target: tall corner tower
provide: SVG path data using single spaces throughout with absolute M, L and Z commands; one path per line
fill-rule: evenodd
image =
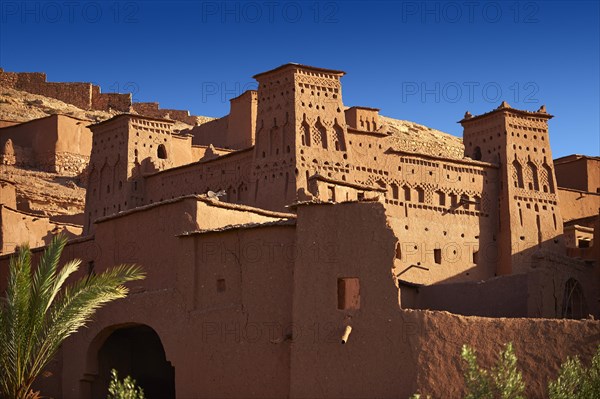
M 143 175 L 168 168 L 173 164 L 173 151 L 171 147 L 171 136 L 173 121 L 128 114 L 120 114 L 108 120 L 89 126 L 93 134 L 92 148 L 89 165 L 89 179 L 86 194 L 84 235 L 93 232 L 95 219 L 117 213 L 144 204 Z
M 253 76 L 258 82 L 258 103 L 256 128 L 254 186 L 257 206 L 269 206 L 278 193 L 283 192 L 284 203 L 289 204 L 297 198 L 298 189 L 308 189 L 308 176 L 314 172 L 313 159 L 317 160 L 326 159 L 331 165 L 340 164 L 347 158 L 347 130 L 343 105 L 340 79 L 345 72 L 296 64 L 286 64 L 275 69 Z
M 553 162 L 549 141 L 548 122 L 553 116 L 547 113 L 544 105 L 534 113 L 511 108 L 505 101 L 499 107 L 490 112 L 475 117 L 467 113 L 461 123 L 464 129 L 463 138 L 465 149 L 465 155 L 474 159 L 498 164 L 500 168 L 498 185 L 499 199 L 499 253 L 498 274 L 509 274 L 524 271 L 530 263 L 531 256 L 536 250 L 560 251 L 562 247 L 561 238 L 563 231 Z

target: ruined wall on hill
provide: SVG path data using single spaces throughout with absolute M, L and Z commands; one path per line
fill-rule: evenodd
M 92 88 L 92 93 L 91 108 L 93 109 L 106 111 L 113 110 L 117 110 L 123 112 L 128 112 L 131 110 L 132 102 L 132 98 L 131 93 L 102 93 L 99 86 L 94 85 Z
M 75 82 L 46 82 L 46 74 L 42 73 L 25 73 L 5 72 L 0 69 L 0 87 L 7 87 L 60 100 L 66 103 L 72 104 L 83 109 L 91 109 L 92 87 L 91 83 Z

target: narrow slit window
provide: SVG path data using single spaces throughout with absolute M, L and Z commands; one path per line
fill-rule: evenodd
M 441 248 L 437 248 L 435 249 L 434 250 L 434 260 L 436 264 L 441 264 L 442 260 Z
M 330 202 L 334 202 L 336 201 L 335 192 L 335 187 L 333 186 L 328 186 L 328 192 L 329 200 Z
M 396 246 L 396 259 L 402 260 L 402 255 L 401 244 L 398 242 Z

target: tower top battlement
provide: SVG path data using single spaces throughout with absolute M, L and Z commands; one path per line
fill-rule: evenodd
M 316 67 L 295 63 L 288 63 L 280 66 L 271 70 L 260 73 L 253 76 L 254 79 L 259 80 L 274 73 L 280 72 L 288 70 L 301 70 L 314 73 L 328 75 L 327 77 L 340 77 L 345 76 L 346 72 L 339 70 L 328 69 L 324 68 Z
M 516 114 L 521 116 L 542 118 L 548 120 L 554 117 L 546 111 L 546 106 L 542 105 L 537 111 L 530 111 L 513 108 L 504 100 L 498 107 L 488 112 L 478 115 L 473 115 L 468 111 L 466 111 L 464 118 L 457 122 L 462 124 L 485 118 L 494 114 L 505 112 Z

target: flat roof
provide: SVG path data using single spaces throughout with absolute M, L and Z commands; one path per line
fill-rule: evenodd
M 247 205 L 235 204 L 211 199 L 203 195 L 191 194 L 193 195 L 186 195 L 154 203 L 141 206 L 123 211 L 110 215 L 98 218 L 93 222 L 96 224 L 102 223 L 106 221 L 122 217 L 139 212 L 145 211 L 151 209 L 165 205 L 183 201 L 187 199 L 194 199 L 212 206 L 234 210 L 250 212 L 266 216 L 284 218 L 296 218 L 296 215 L 292 213 L 277 212 L 253 207 Z
M 498 164 L 482 161 L 474 160 L 470 158 L 466 157 L 460 159 L 434 155 L 408 151 L 404 150 L 397 149 L 390 147 L 384 153 L 389 153 L 396 154 L 400 156 L 405 156 L 420 157 L 432 160 L 436 160 L 442 162 L 455 163 L 467 165 L 472 166 L 489 167 L 494 168 L 499 168 Z
M 261 76 L 285 69 L 290 68 L 305 69 L 310 70 L 314 72 L 331 74 L 335 75 L 342 76 L 346 74 L 346 72 L 340 70 L 336 70 L 317 67 L 295 63 L 287 63 L 273 69 L 254 75 L 253 78 L 256 79 Z
M 379 112 L 380 110 L 379 108 L 375 108 L 363 106 L 352 106 L 348 108 L 345 110 L 356 109 L 362 109 L 366 110 L 375 111 Z
M 564 156 L 553 160 L 554 164 L 558 164 L 565 163 L 573 162 L 582 159 L 587 159 L 600 161 L 600 157 L 596 156 L 590 156 L 579 154 L 569 154 L 571 155 Z
M 65 222 L 61 222 L 50 219 L 50 216 L 41 215 L 23 211 L 11 207 L 5 204 L 0 203 L 0 208 L 5 208 L 10 211 L 18 214 L 27 216 L 36 219 L 44 219 L 53 224 L 63 226 L 79 227 L 82 228 L 82 225 Z
M 376 198 L 366 198 L 358 200 L 347 200 L 336 202 L 326 201 L 315 198 L 308 200 L 294 202 L 286 206 L 291 209 L 295 209 L 301 206 L 314 206 L 312 205 L 320 206 L 318 205 L 328 206 L 345 205 L 352 204 L 375 203 L 380 203 L 379 199 L 375 197 Z
M 600 215 L 593 215 L 589 216 L 586 216 L 578 218 L 572 219 L 563 223 L 563 225 L 565 228 L 571 225 L 581 225 L 587 223 L 593 223 L 598 219 L 600 219 Z
M 17 124 L 10 126 L 1 127 L 0 129 L 20 128 L 23 125 L 39 121 L 45 119 L 62 117 L 66 117 L 72 119 L 85 122 L 91 122 L 91 120 L 89 119 L 84 119 L 69 115 L 65 114 L 59 114 L 54 114 L 45 116 L 40 118 L 32 119 L 28 121 L 19 122 L 15 121 L 8 121 L 11 122 L 17 122 Z
M 177 235 L 177 237 L 187 237 L 204 234 L 212 233 L 216 233 L 230 231 L 234 230 L 251 229 L 268 227 L 277 226 L 295 226 L 296 224 L 295 219 L 284 219 L 282 220 L 272 221 L 260 223 L 259 222 L 247 223 L 243 224 L 227 225 L 219 228 L 211 229 L 202 229 L 193 231 L 185 232 L 181 234 Z
M 213 162 L 242 153 L 247 152 L 254 149 L 254 145 L 245 149 L 239 150 L 233 150 L 226 154 L 219 155 L 218 157 L 207 160 L 200 160 L 196 161 L 186 164 L 167 169 L 166 169 L 145 175 L 144 174 L 144 178 L 152 177 L 161 174 L 185 168 Z M 227 148 L 222 150 L 228 150 Z M 214 147 L 218 150 L 219 148 Z
M 67 246 L 72 244 L 76 244 L 82 242 L 93 240 L 95 239 L 95 235 L 91 234 L 92 235 L 83 235 L 75 237 L 69 238 L 66 244 Z M 32 253 L 35 253 L 43 251 L 47 245 L 45 244 L 40 246 L 31 248 L 30 249 Z M 15 251 L 6 253 L 0 255 L 0 259 L 6 259 L 14 256 Z M 78 257 L 74 259 L 79 259 Z
M 505 101 L 503 101 L 500 106 L 488 112 L 475 116 L 465 117 L 456 123 L 470 122 L 490 115 L 495 113 L 507 111 L 526 116 L 534 116 L 549 119 L 553 118 L 553 115 L 549 114 L 545 111 L 545 106 L 543 106 L 537 111 L 532 111 L 520 110 L 512 107 Z M 465 116 L 469 113 L 467 112 Z
M 326 177 L 318 173 L 317 173 L 309 177 L 309 180 L 317 180 L 322 181 L 328 183 L 354 188 L 360 190 L 376 191 L 381 192 L 386 192 L 387 190 L 383 188 L 379 187 L 366 185 L 339 180 Z
M 160 122 L 164 122 L 174 124 L 175 122 L 174 120 L 159 118 L 151 117 L 137 114 L 127 113 L 123 113 L 116 115 L 111 118 L 104 121 L 89 125 L 86 127 L 94 127 L 108 123 L 109 123 L 117 119 L 123 117 L 127 116 L 126 117 L 142 119 Z
M 347 129 L 348 133 L 354 134 L 367 135 L 381 137 L 387 137 L 392 135 L 392 133 L 385 132 L 371 131 L 359 129 L 355 127 L 347 126 Z

